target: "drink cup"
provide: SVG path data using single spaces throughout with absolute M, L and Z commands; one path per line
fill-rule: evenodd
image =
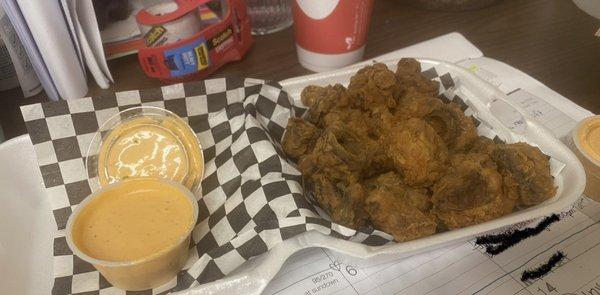
M 294 0 L 292 5 L 298 58 L 301 65 L 312 71 L 319 72 L 337 69 L 360 61 L 363 57 L 372 10 L 374 0 Z

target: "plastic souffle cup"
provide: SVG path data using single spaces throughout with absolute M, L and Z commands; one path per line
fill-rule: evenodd
M 186 187 L 179 183 L 170 180 L 153 178 L 133 178 L 109 185 L 95 192 L 79 204 L 68 220 L 66 228 L 66 238 L 69 248 L 81 259 L 91 264 L 114 286 L 125 290 L 136 291 L 151 289 L 161 286 L 173 279 L 183 267 L 187 260 L 191 233 L 198 218 L 198 205 L 194 196 Z M 98 204 L 102 204 L 102 197 L 122 198 L 127 192 L 136 189 L 143 189 L 144 195 L 151 188 L 175 197 L 183 197 L 191 205 L 191 217 L 188 221 L 187 228 L 179 229 L 182 234 L 164 243 L 164 248 L 154 249 L 157 246 L 151 246 L 155 251 L 143 257 L 131 260 L 119 261 L 112 261 L 100 259 L 91 256 L 88 252 L 95 252 L 91 249 L 85 249 L 91 245 L 82 241 L 87 237 L 92 237 L 91 234 L 86 235 L 82 232 L 88 227 L 99 225 L 88 222 L 92 220 L 90 214 L 98 213 Z M 120 227 L 111 228 L 110 231 L 127 231 L 121 223 L 117 223 Z M 96 230 L 93 237 L 98 233 L 99 238 L 107 237 L 106 231 Z M 165 236 L 154 233 L 152 238 Z M 83 213 L 83 221 L 78 220 Z M 115 249 L 113 253 L 122 253 Z M 136 211 L 140 208 L 131 208 Z M 182 212 L 173 211 L 173 214 Z M 132 225 L 129 230 L 134 230 Z M 185 212 L 186 216 L 190 212 Z M 127 249 L 131 253 L 132 249 Z
M 572 130 L 571 137 L 569 140 L 569 146 L 581 162 L 585 170 L 586 176 L 586 184 L 584 193 L 589 197 L 599 202 L 600 202 L 600 116 L 597 115 L 584 119 Z
M 192 128 L 181 118 L 172 112 L 158 107 L 143 106 L 126 109 L 113 116 L 103 123 L 91 141 L 86 158 L 86 167 L 90 184 L 93 191 L 109 184 L 132 177 L 154 177 L 170 179 L 183 184 L 195 193 L 199 192 L 204 170 L 204 161 L 202 148 Z

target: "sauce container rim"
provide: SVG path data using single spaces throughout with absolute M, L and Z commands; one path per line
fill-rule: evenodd
M 571 132 L 571 139 L 573 143 L 582 156 L 591 163 L 600 168 L 600 160 L 593 157 L 589 154 L 587 150 L 584 149 L 580 141 L 578 136 L 579 132 L 583 126 L 591 121 L 598 120 L 600 123 L 600 115 L 595 115 L 586 118 L 580 121 Z
M 112 268 L 119 267 L 129 267 L 147 262 L 159 257 L 178 246 L 190 236 L 197 222 L 199 211 L 198 203 L 193 193 L 181 183 L 168 179 L 164 179 L 149 177 L 140 177 L 136 178 L 132 178 L 120 181 L 101 188 L 84 199 L 69 216 L 65 230 L 66 241 L 73 254 L 77 256 L 85 261 L 94 265 L 99 265 Z M 72 235 L 73 226 L 77 218 L 83 209 L 93 200 L 99 197 L 105 192 L 125 183 L 139 180 L 148 180 L 160 182 L 177 187 L 187 198 L 192 205 L 192 213 L 193 217 L 190 227 L 185 235 L 183 235 L 172 245 L 140 259 L 129 261 L 111 261 L 99 259 L 90 256 L 81 250 L 74 241 Z
M 202 146 L 196 134 L 189 124 L 186 122 L 179 116 L 173 112 L 163 108 L 154 106 L 136 106 L 121 111 L 109 117 L 106 121 L 101 124 L 89 143 L 85 159 L 85 167 L 87 175 L 90 180 L 95 177 L 90 176 L 90 163 L 93 157 L 96 156 L 96 163 L 98 160 L 99 152 L 101 149 L 104 142 L 104 138 L 102 138 L 102 132 L 107 131 L 111 132 L 115 128 L 120 125 L 134 119 L 146 116 L 155 116 L 170 117 L 178 121 L 186 131 L 190 132 L 194 139 L 192 143 L 198 145 L 200 154 L 200 160 L 202 163 L 202 167 L 199 171 L 197 178 L 194 182 L 193 186 L 189 189 L 194 193 L 198 192 L 201 188 L 201 182 L 204 177 L 204 155 Z M 102 188 L 98 178 L 92 187 L 93 192 Z M 134 115 L 123 120 L 116 121 L 122 118 L 122 114 L 132 112 Z M 191 152 L 184 146 L 186 153 Z M 184 178 L 181 182 L 185 182 L 188 178 Z M 137 110 L 140 114 L 134 114 Z M 180 140 L 178 134 L 174 134 Z M 97 167 L 91 170 L 97 170 Z

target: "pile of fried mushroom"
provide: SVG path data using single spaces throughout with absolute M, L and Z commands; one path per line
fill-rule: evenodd
M 528 206 L 536 205 L 554 196 L 556 191 L 550 171 L 549 158 L 537 148 L 525 143 L 503 144 L 478 135 L 473 119 L 465 115 L 461 106 L 453 102 L 445 102 L 438 98 L 438 84 L 422 76 L 419 62 L 413 59 L 401 59 L 395 73 L 382 64 L 375 64 L 362 68 L 351 79 L 348 88 L 338 84 L 324 87 L 308 86 L 303 90 L 301 100 L 308 108 L 305 118 L 290 118 L 282 143 L 285 153 L 296 161 L 306 183 L 320 206 L 329 213 L 334 222 L 355 229 L 370 226 L 390 234 L 398 241 L 408 241 L 446 230 L 459 228 L 491 220 Z

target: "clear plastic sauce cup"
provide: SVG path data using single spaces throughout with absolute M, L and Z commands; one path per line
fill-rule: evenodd
M 127 290 L 136 291 L 158 287 L 172 280 L 182 268 L 187 260 L 190 236 L 198 217 L 198 204 L 193 194 L 182 184 L 170 180 L 154 178 L 133 178 L 109 185 L 95 192 L 78 205 L 69 218 L 66 228 L 66 240 L 73 253 L 85 261 L 91 263 L 115 287 Z
M 570 140 L 569 145 L 581 162 L 586 172 L 586 185 L 584 193 L 589 197 L 597 201 L 600 201 L 600 116 L 593 116 L 583 120 L 573 129 Z
M 153 177 L 170 179 L 181 183 L 194 192 L 198 191 L 203 175 L 204 162 L 202 150 L 195 134 L 186 122 L 175 114 L 167 110 L 155 107 L 135 107 L 123 111 L 106 121 L 92 139 L 86 159 L 86 165 L 92 191 L 127 178 L 140 177 Z

